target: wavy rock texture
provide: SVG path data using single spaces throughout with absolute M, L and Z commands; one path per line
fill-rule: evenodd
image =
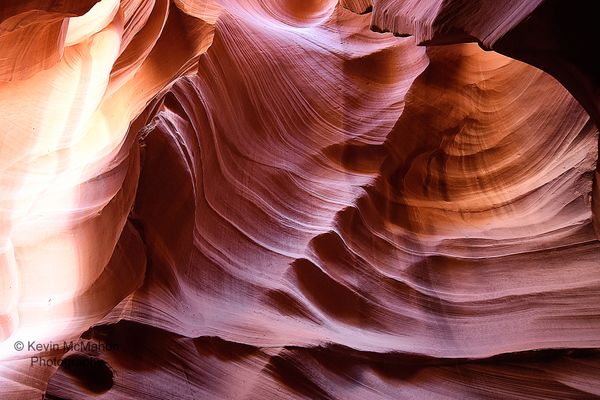
M 592 52 L 588 51 L 589 39 L 600 37 L 599 25 L 595 21 L 595 14 L 592 3 L 583 4 L 573 7 L 566 1 L 556 0 L 535 0 L 523 1 L 511 0 L 496 2 L 481 0 L 425 0 L 342 0 L 341 4 L 355 12 L 373 11 L 372 29 L 376 31 L 391 32 L 399 36 L 413 35 L 418 44 L 435 45 L 477 41 L 483 48 L 495 50 L 510 57 L 527 62 L 553 75 L 577 98 L 598 126 L 600 122 L 600 70 Z M 600 203 L 596 194 L 593 207 L 593 221 L 597 237 L 600 238 Z M 600 193 L 600 186 L 594 181 L 594 193 Z M 600 174 L 600 168 L 595 174 Z
M 30 1 L 0 7 L 0 390 L 3 399 L 200 399 L 263 399 L 267 398 L 368 399 L 532 398 L 587 399 L 600 396 L 600 254 L 599 229 L 597 66 L 580 40 L 591 28 L 585 26 L 562 36 L 557 31 L 557 13 L 568 8 L 559 2 L 364 1 L 103 0 L 98 2 Z M 56 344 L 74 340 L 85 347 L 32 349 L 27 343 Z M 575 18 L 586 11 L 569 11 L 564 17 Z

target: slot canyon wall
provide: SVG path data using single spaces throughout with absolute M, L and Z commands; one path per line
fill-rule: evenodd
M 600 397 L 600 189 L 598 185 L 599 67 L 595 55 L 600 34 L 594 3 L 551 0 L 238 0 L 7 0 L 0 3 L 0 399 L 587 399 Z

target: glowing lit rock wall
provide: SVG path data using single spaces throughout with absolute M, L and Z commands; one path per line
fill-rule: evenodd
M 600 191 L 597 180 L 599 102 L 598 67 L 590 53 L 598 33 L 587 5 L 573 8 L 560 1 L 423 1 L 129 0 L 75 1 L 25 0 L 0 3 L 0 395 L 2 399 L 56 398 L 295 399 L 591 398 L 600 394 L 600 241 Z

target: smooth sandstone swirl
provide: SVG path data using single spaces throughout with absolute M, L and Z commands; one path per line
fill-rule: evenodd
M 575 89 L 589 80 L 567 84 L 528 64 L 462 41 L 480 41 L 484 47 L 511 49 L 506 39 L 545 4 L 538 2 L 473 5 L 467 2 L 363 1 L 104 0 L 97 2 L 29 2 L 0 8 L 0 69 L 0 388 L 2 398 L 215 399 L 588 398 L 600 395 L 600 322 L 597 317 L 600 284 L 596 202 L 600 195 L 594 179 L 598 156 L 598 134 L 591 92 Z M 93 361 L 91 368 L 30 366 L 31 351 L 15 352 L 14 341 L 56 342 L 77 339 L 96 344 L 118 343 L 118 351 L 57 351 L 45 356 Z
M 95 294 L 88 291 L 102 278 L 126 222 L 135 193 L 139 170 L 139 147 L 131 146 L 136 134 L 127 134 L 131 121 L 142 112 L 147 103 L 175 78 L 185 72 L 208 46 L 212 37 L 213 26 L 183 15 L 167 1 L 158 1 L 151 7 L 141 7 L 131 10 L 132 4 L 103 0 L 83 16 L 74 18 L 67 33 L 61 60 L 28 78 L 0 83 L 0 97 L 2 136 L 0 155 L 2 283 L 2 339 L 19 333 L 14 331 L 18 326 L 24 336 L 46 332 L 55 336 L 71 323 L 79 330 L 105 313 L 123 298 L 122 291 L 131 292 L 143 275 L 143 268 L 138 268 L 139 279 L 120 281 L 126 287 Z M 185 39 L 178 45 L 172 46 L 160 40 L 160 32 L 174 32 Z M 29 44 L 27 37 L 23 36 L 13 46 L 26 48 Z M 167 63 L 162 54 L 170 47 L 171 59 Z M 103 297 L 103 302 L 89 303 L 93 296 Z M 145 19 L 145 24 L 134 24 L 137 18 Z M 52 48 L 53 42 L 41 44 Z M 71 334 L 74 326 L 65 330 Z
M 584 107 L 596 125 L 600 125 L 600 72 L 594 53 L 589 51 L 590 38 L 600 37 L 600 27 L 596 22 L 592 3 L 581 3 L 575 8 L 565 1 L 540 0 L 524 1 L 508 0 L 504 1 L 468 0 L 343 0 L 340 4 L 357 13 L 372 11 L 371 25 L 373 30 L 393 33 L 399 36 L 413 36 L 417 44 L 436 45 L 469 42 L 477 42 L 483 47 L 531 64 L 549 73 L 561 82 Z M 593 223 L 597 238 L 600 238 L 600 196 L 594 194 L 592 207 Z M 594 179 L 594 193 L 600 192 L 600 185 Z M 600 165 L 596 170 L 596 177 L 600 176 Z

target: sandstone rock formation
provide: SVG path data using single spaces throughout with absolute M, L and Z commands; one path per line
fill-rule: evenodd
M 591 11 L 562 1 L 266 0 L 127 0 L 75 1 L 25 0 L 0 3 L 0 394 L 1 399 L 366 399 L 528 398 L 587 399 L 600 395 L 600 190 L 598 186 L 598 66 L 591 50 L 597 33 Z

